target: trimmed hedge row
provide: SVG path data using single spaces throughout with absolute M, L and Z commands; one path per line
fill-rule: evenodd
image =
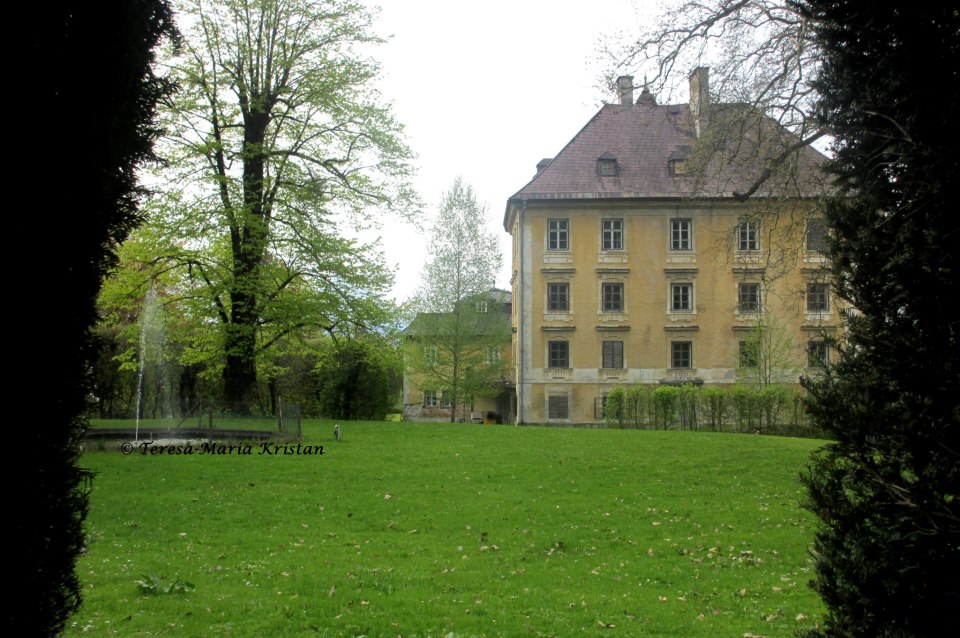
M 803 389 L 780 385 L 770 385 L 757 387 L 738 384 L 728 386 L 666 385 L 637 384 L 629 386 L 618 386 L 609 392 L 604 402 L 604 418 L 608 427 L 625 428 L 681 429 L 780 434 L 799 436 L 824 437 L 824 433 L 813 428 L 806 414 Z

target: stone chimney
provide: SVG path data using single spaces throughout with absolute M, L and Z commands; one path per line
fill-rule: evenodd
M 709 92 L 709 67 L 696 67 L 689 77 L 689 106 L 697 138 L 701 137 L 702 132 L 709 124 L 710 97 Z
M 619 99 L 621 105 L 633 105 L 633 76 L 620 76 L 617 80 L 617 84 Z

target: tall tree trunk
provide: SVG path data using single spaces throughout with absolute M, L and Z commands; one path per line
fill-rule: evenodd
M 244 111 L 243 210 L 236 215 L 237 224 L 231 229 L 231 246 L 233 254 L 233 276 L 230 286 L 231 314 L 225 337 L 226 364 L 223 372 L 225 400 L 230 411 L 240 415 L 249 415 L 256 390 L 256 334 L 258 322 L 258 296 L 261 268 L 266 251 L 269 232 L 269 212 L 264 203 L 264 184 L 265 162 L 263 152 L 266 130 L 269 123 L 269 112 L 258 108 L 260 100 L 253 99 L 254 110 L 248 110 L 252 104 L 241 95 L 241 107 Z

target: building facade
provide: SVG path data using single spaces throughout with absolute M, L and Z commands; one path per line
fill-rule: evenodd
M 403 420 L 417 421 L 498 423 L 515 422 L 515 391 L 508 377 L 510 369 L 510 318 L 512 314 L 511 292 L 493 289 L 485 293 L 461 302 L 451 312 L 435 313 L 419 313 L 402 334 L 405 339 L 403 393 Z
M 745 105 L 710 104 L 707 69 L 698 69 L 691 75 L 691 105 L 658 105 L 646 89 L 635 102 L 630 78 L 621 78 L 619 103 L 604 106 L 556 157 L 541 162 L 533 179 L 507 201 L 504 229 L 512 235 L 512 377 L 516 390 L 516 423 L 588 423 L 602 421 L 604 395 L 619 384 L 732 384 L 744 365 L 744 343 L 760 324 L 780 324 L 794 346 L 786 362 L 778 362 L 783 379 L 795 382 L 801 373 L 812 373 L 830 357 L 822 338 L 839 328 L 839 312 L 831 296 L 823 255 L 824 226 L 816 205 L 824 184 L 818 167 L 825 158 L 810 147 L 802 150 L 794 164 L 756 184 L 765 158 L 796 142 L 767 117 L 745 115 Z

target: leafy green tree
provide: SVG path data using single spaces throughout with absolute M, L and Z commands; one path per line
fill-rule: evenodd
M 817 86 L 820 95 L 819 118 L 836 136 L 831 169 L 844 196 L 830 202 L 827 213 L 833 236 L 831 249 L 837 293 L 859 311 L 849 316 L 845 346 L 821 379 L 808 381 L 813 421 L 837 439 L 816 455 L 805 477 L 812 509 L 820 519 L 815 545 L 817 588 L 827 605 L 829 616 L 817 636 L 902 637 L 952 635 L 960 626 L 955 612 L 960 604 L 960 374 L 960 317 L 949 309 L 960 294 L 960 262 L 955 240 L 960 236 L 960 166 L 955 140 L 960 138 L 960 85 L 957 81 L 957 63 L 960 58 L 960 13 L 952 6 L 934 3 L 881 7 L 865 0 L 805 0 L 802 4 L 815 27 L 823 62 Z M 920 60 L 941 77 L 917 71 Z
M 319 409 L 321 415 L 327 418 L 342 419 L 383 420 L 396 402 L 402 380 L 402 364 L 397 349 L 382 339 L 369 336 L 362 338 L 331 341 L 318 362 L 315 371 L 317 380 Z
M 154 273 L 178 270 L 178 293 L 189 314 L 216 326 L 216 349 L 226 405 L 241 413 L 248 412 L 256 397 L 258 367 L 268 366 L 270 348 L 312 327 L 331 332 L 351 326 L 377 325 L 385 316 L 383 297 L 392 279 L 376 247 L 343 237 L 339 225 L 372 221 L 370 213 L 410 215 L 416 206 L 408 185 L 410 152 L 401 139 L 401 129 L 373 87 L 379 67 L 358 52 L 379 40 L 370 33 L 370 15 L 357 4 L 335 0 L 184 0 L 179 6 L 184 31 L 183 54 L 169 58 L 169 75 L 182 89 L 164 111 L 167 133 L 161 150 L 169 162 L 156 176 L 158 196 L 150 202 L 151 227 L 141 234 L 132 256 Z
M 492 291 L 502 258 L 496 237 L 485 228 L 486 208 L 478 203 L 472 188 L 459 177 L 444 195 L 435 221 L 421 287 L 414 304 L 420 312 L 406 331 L 410 344 L 405 353 L 407 369 L 444 392 L 444 401 L 452 406 L 451 422 L 457 418 L 457 409 L 468 397 L 493 391 L 503 379 L 506 362 L 500 358 L 501 349 L 509 340 L 509 318 L 505 313 L 503 292 Z
M 37 346 L 19 362 L 13 396 L 33 396 L 43 387 L 43 402 L 16 400 L 24 409 L 10 420 L 17 428 L 16 443 L 29 459 L 17 466 L 12 494 L 9 544 L 16 554 L 5 618 L 6 631 L 26 636 L 57 636 L 82 598 L 74 564 L 87 542 L 82 526 L 87 509 L 87 489 L 92 476 L 78 465 L 79 447 L 86 425 L 83 417 L 94 344 L 90 334 L 96 318 L 95 301 L 103 279 L 115 262 L 115 248 L 139 221 L 137 169 L 153 157 L 155 103 L 169 93 L 171 85 L 153 74 L 154 50 L 161 38 L 174 34 L 169 7 L 161 0 L 128 0 L 91 3 L 38 3 L 19 6 L 15 29 L 26 44 L 24 60 L 10 68 L 11 81 L 30 104 L 20 111 L 9 144 L 17 156 L 9 182 L 34 194 L 23 227 L 44 244 L 44 257 L 32 260 L 31 272 L 41 284 L 11 293 L 12 305 L 29 313 L 18 325 L 19 338 Z M 64 170 L 42 170 L 69 138 L 72 160 Z M 75 124 L 65 138 L 64 118 Z

